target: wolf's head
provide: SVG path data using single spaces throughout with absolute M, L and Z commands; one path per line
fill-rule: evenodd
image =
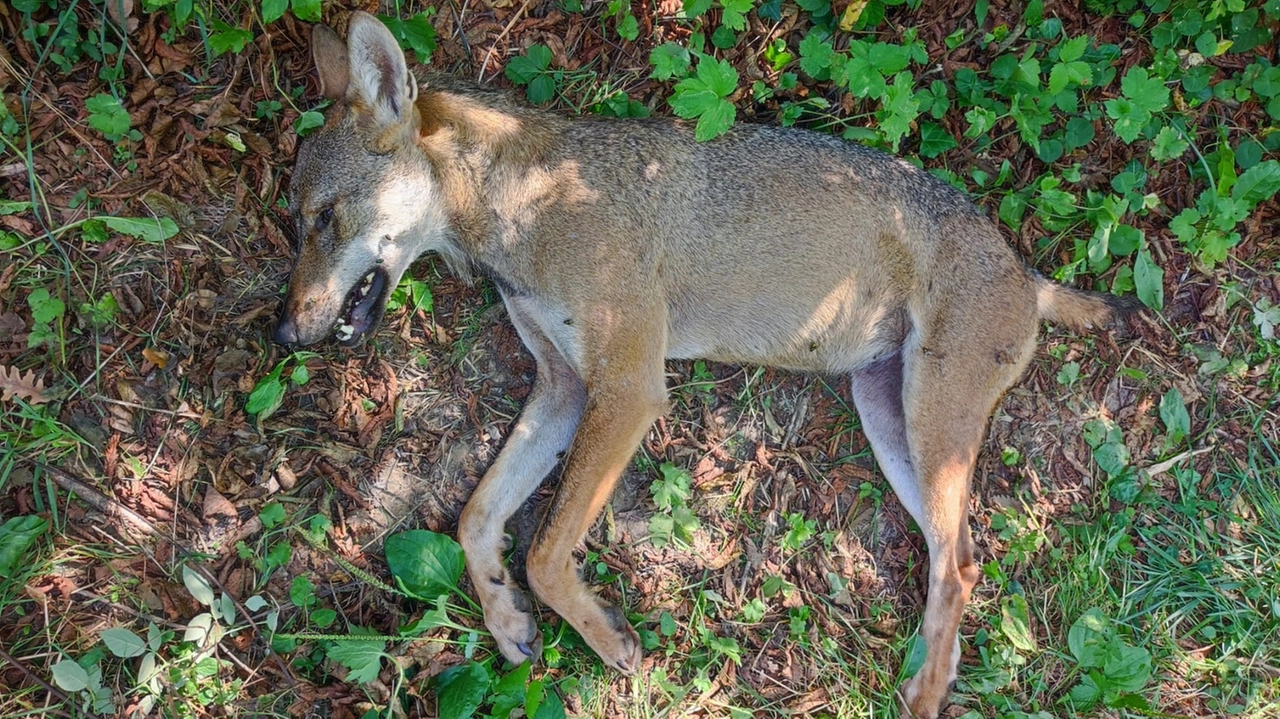
M 310 345 L 331 334 L 344 344 L 355 345 L 381 320 L 387 296 L 417 256 L 427 251 L 443 249 L 448 243 L 448 216 L 433 168 L 418 145 L 420 121 L 415 103 L 418 93 L 417 81 L 407 70 L 404 54 L 387 28 L 372 16 L 358 11 L 351 17 L 347 44 L 327 27 L 317 25 L 312 34 L 313 55 L 324 95 L 336 101 L 322 129 L 301 144 L 292 178 L 289 202 L 297 245 L 297 258 L 284 308 L 273 336 L 282 344 Z

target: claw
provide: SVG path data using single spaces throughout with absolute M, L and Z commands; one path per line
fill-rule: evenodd
M 520 642 L 516 644 L 517 649 L 526 656 L 533 660 L 534 657 L 534 653 L 531 647 L 526 642 Z

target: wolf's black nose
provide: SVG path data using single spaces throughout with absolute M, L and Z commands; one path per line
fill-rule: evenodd
M 276 326 L 273 335 L 274 341 L 282 345 L 293 345 L 298 343 L 299 337 L 297 325 L 293 318 L 289 316 L 282 316 Z

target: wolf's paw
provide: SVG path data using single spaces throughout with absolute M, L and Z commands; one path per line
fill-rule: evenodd
M 502 607 L 485 607 L 484 614 L 486 626 L 494 637 L 500 651 L 506 659 L 514 664 L 519 664 L 525 661 L 538 659 L 542 653 L 542 636 L 531 613 L 528 600 L 519 590 L 509 589 L 511 601 L 502 603 Z
M 936 719 L 939 715 L 943 705 L 950 692 L 950 686 L 943 686 L 940 692 L 937 687 L 926 687 L 918 675 L 900 685 L 897 695 L 902 709 L 901 716 L 905 719 Z
M 619 608 L 604 604 L 601 608 L 601 622 L 590 622 L 583 634 L 589 645 L 593 648 L 606 664 L 627 675 L 632 675 L 639 670 L 642 657 L 642 650 L 639 636 Z

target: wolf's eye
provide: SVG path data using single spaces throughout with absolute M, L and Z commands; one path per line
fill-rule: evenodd
M 334 210 L 331 205 L 320 212 L 315 222 L 315 231 L 320 232 L 330 225 L 334 215 Z

